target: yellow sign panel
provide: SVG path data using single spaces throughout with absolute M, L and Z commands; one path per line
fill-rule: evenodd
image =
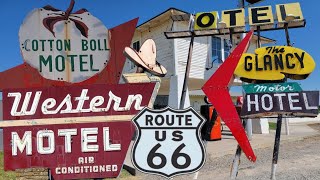
M 212 11 L 214 12 L 207 12 L 197 13 L 195 19 L 194 26 L 194 30 L 211 29 L 215 29 L 217 28 L 218 16 L 218 12 L 216 11 Z
M 278 22 L 282 23 L 285 22 L 285 19 L 288 14 L 293 15 L 295 20 L 303 20 L 303 16 L 300 5 L 299 3 L 291 3 L 287 4 L 282 4 L 276 5 L 276 10 L 277 14 Z
M 315 63 L 312 57 L 306 52 L 298 48 L 286 46 L 274 46 L 270 47 L 265 47 L 254 50 L 256 54 L 243 54 L 239 62 L 235 71 L 236 75 L 247 81 L 258 80 L 281 80 L 285 78 L 286 75 L 289 78 L 298 80 L 307 78 L 310 73 L 315 69 Z
M 226 27 L 228 28 L 233 27 L 244 27 L 245 25 L 245 11 L 243 8 L 241 9 L 228 10 L 222 11 L 221 18 L 221 20 L 226 23 Z
M 261 7 L 253 7 L 249 8 L 249 24 L 250 26 L 257 25 L 273 24 L 274 22 L 272 10 L 272 7 L 270 6 L 263 6 Z

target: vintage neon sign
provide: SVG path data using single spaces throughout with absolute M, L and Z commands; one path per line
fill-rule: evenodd
M 291 24 L 290 26 L 296 26 L 300 22 L 304 20 L 300 5 L 299 3 L 291 3 L 287 4 L 282 4 L 276 5 L 276 17 L 273 16 L 272 6 L 252 7 L 248 8 L 249 20 L 249 25 L 253 27 L 261 26 L 261 29 L 266 29 L 271 28 L 274 23 L 274 19 L 277 19 L 279 23 L 279 27 L 283 25 L 285 21 L 286 15 L 290 14 L 295 16 L 295 24 Z M 225 28 L 243 27 L 239 29 L 244 29 L 246 24 L 245 19 L 245 11 L 243 7 L 239 9 L 227 10 L 221 12 L 221 22 L 225 22 Z M 218 25 L 218 21 L 219 19 L 217 10 L 210 12 L 205 12 L 197 13 L 196 15 L 194 29 L 197 30 L 211 29 L 215 29 L 219 28 Z
M 255 52 L 257 54 L 243 54 L 241 58 L 235 71 L 236 75 L 242 78 L 242 80 L 251 82 L 253 80 L 281 80 L 287 77 L 293 79 L 304 79 L 308 77 L 308 75 L 312 73 L 315 68 L 315 63 L 312 57 L 306 52 L 298 48 L 285 46 L 274 46 L 270 47 L 265 47 L 256 49 Z

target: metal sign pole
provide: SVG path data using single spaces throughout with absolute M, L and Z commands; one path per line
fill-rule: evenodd
M 279 150 L 281 134 L 282 116 L 282 114 L 279 114 L 278 117 L 277 121 L 277 125 L 275 139 L 273 155 L 272 163 L 271 178 L 273 180 L 275 180 L 276 179 L 275 175 L 276 173 L 276 169 L 278 160 Z M 284 25 L 285 27 L 285 31 L 287 43 L 287 46 L 291 46 L 289 34 L 288 29 L 288 25 L 287 21 Z M 288 132 L 289 132 L 289 128 L 287 127 Z M 283 82 L 286 82 L 286 78 L 285 81 Z M 287 121 L 286 124 L 287 126 Z
M 276 169 L 278 160 L 279 150 L 280 141 L 281 133 L 282 117 L 281 113 L 279 116 L 278 114 L 277 125 L 275 140 L 274 149 L 273 153 L 272 166 L 271 175 L 271 179 L 274 180 L 276 179 L 275 175 L 276 173 Z
M 230 179 L 233 180 L 235 180 L 238 174 L 238 171 L 240 163 L 240 159 L 242 151 L 240 146 L 238 143 L 237 148 L 231 169 Z M 242 123 L 243 127 L 246 127 L 246 120 L 242 120 Z
M 236 179 L 238 173 L 238 169 L 240 164 L 240 158 L 242 151 L 240 146 L 238 144 L 237 148 L 233 162 L 231 170 L 230 179 Z M 249 135 L 250 133 L 252 137 L 251 131 L 252 133 L 252 122 L 249 122 L 249 119 L 243 119 L 243 127 L 246 128 L 247 126 L 247 134 L 249 138 Z M 258 41 L 257 39 L 258 48 L 262 47 L 261 46 L 261 39 L 260 30 L 260 26 L 257 26 L 257 31 Z M 250 123 L 249 125 L 247 124 Z
M 194 41 L 194 37 L 195 35 L 193 31 L 193 24 L 194 22 L 191 17 L 190 20 L 190 26 L 189 28 L 192 35 L 191 34 L 191 38 L 189 48 L 188 57 L 186 67 L 186 71 L 185 73 L 183 87 L 181 96 L 179 109 L 183 109 L 184 108 L 186 95 L 187 88 L 189 76 L 191 63 L 192 55 Z
M 236 178 L 238 174 L 238 170 L 240 165 L 240 161 L 242 150 L 240 146 L 239 145 L 238 143 L 234 159 L 233 160 L 233 161 L 230 174 L 230 179 L 232 180 L 236 179 Z M 244 0 L 239 0 L 238 5 L 239 8 L 244 8 Z M 242 122 L 243 127 L 246 129 L 247 124 L 246 121 L 248 121 L 243 119 Z M 241 39 L 243 39 L 243 33 L 241 36 Z M 232 40 L 231 38 L 231 45 L 233 41 Z M 247 134 L 249 134 L 248 131 L 247 129 Z M 229 37 L 232 38 L 232 35 Z M 230 33 L 231 35 L 231 30 Z

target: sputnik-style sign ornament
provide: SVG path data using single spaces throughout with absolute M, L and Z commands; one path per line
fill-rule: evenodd
M 221 118 L 229 128 L 235 138 L 238 142 L 241 148 L 246 155 L 249 160 L 254 162 L 257 159 L 253 151 L 241 122 L 238 114 L 232 102 L 230 95 L 228 91 L 228 85 L 236 67 L 242 55 L 247 49 L 249 45 L 250 40 L 252 37 L 253 31 L 252 29 L 234 50 L 225 61 L 217 70 L 205 84 L 202 89 L 213 105 L 217 111 Z

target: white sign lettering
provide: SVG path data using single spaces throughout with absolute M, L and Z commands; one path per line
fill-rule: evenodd
M 55 133 L 51 130 L 41 130 L 36 133 L 37 152 L 40 154 L 53 154 L 55 150 Z M 27 130 L 24 134 L 22 140 L 19 136 L 17 132 L 12 132 L 11 134 L 12 140 L 11 138 L 12 144 L 12 156 L 17 156 L 19 150 L 21 154 L 26 148 L 26 155 L 32 155 L 32 132 Z M 82 152 L 98 152 L 100 146 L 97 144 L 98 128 L 81 128 L 80 133 L 81 131 L 81 148 Z M 77 129 L 59 129 L 57 135 L 60 137 L 64 137 L 65 141 L 65 153 L 72 153 L 72 136 L 77 136 Z M 110 136 L 109 127 L 103 127 L 103 141 L 104 151 L 121 151 L 121 144 L 111 144 L 110 140 Z M 48 143 L 48 147 L 45 147 L 44 139 L 47 139 Z
M 46 115 L 51 114 L 81 113 L 100 112 L 105 112 L 109 111 L 113 103 L 113 111 L 129 111 L 133 103 L 135 103 L 134 106 L 135 110 L 140 110 L 144 108 L 141 106 L 142 98 L 141 94 L 132 95 L 128 95 L 125 107 L 119 107 L 122 100 L 121 97 L 116 96 L 111 90 L 108 94 L 109 98 L 107 100 L 107 107 L 99 107 L 105 102 L 105 98 L 102 96 L 97 96 L 91 97 L 87 96 L 88 89 L 82 89 L 80 96 L 73 98 L 78 102 L 76 107 L 74 109 L 72 102 L 72 98 L 70 94 L 67 94 L 64 99 L 60 103 L 54 98 L 49 98 L 45 99 L 41 105 L 41 112 Z M 34 115 L 36 112 L 38 107 L 42 92 L 41 91 L 37 91 L 32 101 L 31 109 L 29 108 L 30 100 L 31 102 L 32 92 L 27 92 L 23 100 L 22 105 L 20 111 L 18 109 L 19 105 L 21 102 L 21 96 L 22 96 L 20 92 L 16 92 L 8 93 L 8 97 L 14 97 L 14 101 L 10 113 L 13 116 L 19 116 Z M 84 104 L 86 101 L 90 102 L 90 107 L 87 109 L 83 108 Z

